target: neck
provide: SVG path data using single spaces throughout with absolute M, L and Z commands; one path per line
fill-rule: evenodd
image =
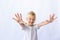
M 31 27 L 33 27 L 35 25 L 31 25 L 27 24 Z

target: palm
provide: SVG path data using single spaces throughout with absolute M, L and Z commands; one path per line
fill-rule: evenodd
M 55 14 L 50 15 L 50 19 L 49 17 L 50 22 L 52 22 L 56 19 Z
M 18 22 L 21 22 L 22 20 L 22 15 L 21 14 L 19 15 L 18 13 L 16 14 L 15 15 L 16 18 L 12 18 Z

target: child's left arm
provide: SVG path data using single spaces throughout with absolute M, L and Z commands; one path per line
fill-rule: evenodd
M 51 23 L 56 19 L 55 14 L 51 14 L 53 15 L 50 15 L 49 20 L 46 20 L 38 24 L 38 28 L 39 28 L 50 23 Z

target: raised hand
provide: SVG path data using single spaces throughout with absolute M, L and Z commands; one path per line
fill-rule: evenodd
M 55 17 L 55 14 L 53 14 L 51 15 L 50 13 L 49 22 L 53 22 L 57 17 Z
M 21 12 L 20 14 L 16 13 L 18 14 L 15 14 L 15 18 L 12 18 L 19 23 L 20 21 L 20 23 L 23 22 Z
M 49 20 L 46 20 L 38 24 L 38 28 L 39 28 L 50 23 L 54 21 L 57 17 L 55 17 L 55 14 L 53 14 L 49 16 Z

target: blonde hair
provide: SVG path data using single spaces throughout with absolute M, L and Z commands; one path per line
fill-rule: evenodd
M 27 14 L 30 15 L 35 16 L 36 14 L 32 11 L 31 11 Z

